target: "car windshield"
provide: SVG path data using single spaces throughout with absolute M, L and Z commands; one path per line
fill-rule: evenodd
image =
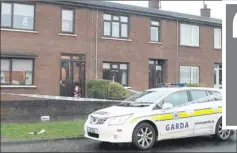
M 118 105 L 121 106 L 137 106 L 141 107 L 144 106 L 148 106 L 159 100 L 159 99 L 168 93 L 170 92 L 168 91 L 143 91 L 145 92 L 141 92 L 135 95 L 130 97 L 120 104 Z

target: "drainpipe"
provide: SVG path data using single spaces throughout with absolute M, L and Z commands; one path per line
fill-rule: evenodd
M 91 70 L 91 74 L 90 78 L 93 79 L 93 36 L 94 28 L 93 30 L 94 21 L 93 23 L 94 19 L 94 14 L 93 16 L 94 12 L 92 8 L 92 22 L 91 27 L 92 25 L 91 38 L 90 46 L 91 58 L 91 68 L 92 66 Z
M 98 43 L 97 45 L 98 41 L 98 9 L 97 7 L 96 18 L 96 66 L 95 64 L 96 68 L 96 80 L 98 77 Z
M 176 26 L 177 34 L 176 39 L 177 43 L 176 54 L 176 83 L 180 82 L 179 81 L 179 74 L 178 76 L 179 72 L 179 33 L 180 35 L 179 28 L 179 22 L 180 21 L 176 20 Z

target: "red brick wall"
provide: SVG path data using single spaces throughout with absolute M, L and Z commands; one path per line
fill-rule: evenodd
M 60 53 L 75 53 L 86 54 L 86 80 L 94 79 L 95 77 L 96 23 L 96 11 L 83 8 L 76 9 L 75 16 L 75 29 L 76 37 L 68 36 L 59 36 L 61 25 L 61 7 L 56 5 L 48 4 L 36 4 L 36 23 L 35 23 L 37 34 L 19 32 L 1 31 L 1 51 L 6 52 L 10 51 L 29 52 L 34 53 L 38 55 L 35 62 L 35 76 L 34 81 L 37 89 L 8 89 L 2 88 L 0 92 L 30 93 L 34 93 L 54 95 L 59 95 L 60 89 L 59 83 L 60 73 Z M 103 31 L 103 12 L 99 11 L 98 36 L 98 76 L 102 79 L 102 61 L 129 62 L 129 85 L 136 90 L 142 90 L 148 88 L 148 62 L 149 58 L 160 59 L 164 58 L 168 60 L 166 77 L 167 82 L 179 82 L 179 67 L 177 67 L 177 39 L 176 21 L 164 20 L 161 21 L 161 40 L 162 44 L 153 44 L 149 43 L 150 35 L 149 29 L 150 21 L 149 17 L 130 15 L 129 39 L 132 41 L 112 40 L 102 39 Z M 179 65 L 191 65 L 200 66 L 200 81 L 213 87 L 213 69 L 215 61 L 221 63 L 221 51 L 213 49 L 213 27 L 200 26 L 200 39 L 201 45 L 199 48 L 179 47 Z

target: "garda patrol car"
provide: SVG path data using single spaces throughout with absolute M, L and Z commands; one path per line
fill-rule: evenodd
M 172 87 L 168 88 L 159 88 L 146 90 L 131 97 L 117 105 L 102 109 L 90 114 L 84 126 L 85 135 L 84 136 L 88 138 L 104 142 L 117 143 L 133 143 L 137 148 L 145 150 L 151 148 L 156 141 L 170 139 L 209 135 L 215 135 L 220 140 L 228 140 L 233 135 L 234 131 L 222 129 L 222 106 L 221 93 L 220 89 L 197 87 L 181 87 L 183 88 Z

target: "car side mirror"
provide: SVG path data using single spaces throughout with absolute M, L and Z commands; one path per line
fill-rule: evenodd
M 174 107 L 173 104 L 169 103 L 164 103 L 162 109 L 166 109 L 164 110 L 169 109 L 170 109 Z

